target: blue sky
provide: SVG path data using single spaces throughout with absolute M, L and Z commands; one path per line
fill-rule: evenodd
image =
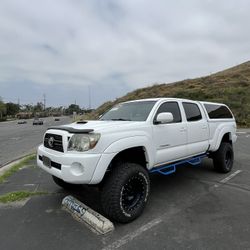
M 93 108 L 106 101 L 111 100 L 137 88 L 148 86 L 157 83 L 169 82 L 206 75 L 249 60 L 250 44 L 250 34 L 249 29 L 250 17 L 249 13 L 250 2 L 246 0 L 233 1 L 193 0 L 166 1 L 162 0 L 151 1 L 143 0 L 91 0 L 87 1 L 81 0 L 1 0 L 0 5 L 0 94 L 4 101 L 10 101 L 17 102 L 18 97 L 22 103 L 34 103 L 41 101 L 44 92 L 49 106 L 67 105 L 76 101 L 80 106 L 88 107 L 88 89 L 91 89 L 91 103 Z

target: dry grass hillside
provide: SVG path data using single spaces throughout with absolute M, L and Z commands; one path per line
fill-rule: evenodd
M 149 87 L 138 89 L 125 95 L 125 96 L 118 98 L 114 101 L 110 101 L 103 104 L 94 111 L 89 117 L 85 117 L 86 119 L 91 118 L 96 118 L 107 110 L 112 106 L 117 103 L 129 100 L 154 97 L 172 97 L 185 98 L 195 100 L 204 100 L 216 102 L 221 102 L 227 104 L 231 108 L 235 115 L 238 125 L 244 127 L 250 127 L 250 61 L 249 61 L 235 67 L 207 76 L 193 79 L 189 79 L 169 84 L 159 84 Z

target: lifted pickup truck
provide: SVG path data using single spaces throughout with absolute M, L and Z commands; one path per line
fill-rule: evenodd
M 187 162 L 193 164 L 200 163 L 201 158 L 207 156 L 213 159 L 214 168 L 218 171 L 224 173 L 231 171 L 234 159 L 233 144 L 236 140 L 236 124 L 232 113 L 226 105 L 217 103 L 202 102 L 171 98 L 155 98 L 131 101 L 118 104 L 108 111 L 98 121 L 84 121 L 62 126 L 49 128 L 44 135 L 44 143 L 38 147 L 37 160 L 38 166 L 51 174 L 55 182 L 60 186 L 66 188 L 73 184 L 99 184 L 101 192 L 101 201 L 104 214 L 113 220 L 123 223 L 131 222 L 141 214 L 147 202 L 150 189 L 149 173 L 154 172 L 165 174 L 173 173 L 178 165 Z

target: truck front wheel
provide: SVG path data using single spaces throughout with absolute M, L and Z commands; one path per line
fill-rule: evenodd
M 234 155 L 233 148 L 231 144 L 226 142 L 222 142 L 218 150 L 212 155 L 214 167 L 218 172 L 226 173 L 230 172 L 233 166 L 234 159 Z
M 142 212 L 147 202 L 150 189 L 150 182 L 147 170 L 141 166 L 137 164 L 133 163 L 120 163 L 119 166 L 115 167 L 110 174 L 105 178 L 103 186 L 101 196 L 101 200 L 103 211 L 109 218 L 121 223 L 127 223 L 137 218 Z

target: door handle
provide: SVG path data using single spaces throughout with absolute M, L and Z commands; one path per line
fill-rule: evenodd
M 183 126 L 181 129 L 180 127 L 180 132 L 185 132 L 186 130 L 185 126 L 184 128 Z
M 208 126 L 204 125 L 203 124 L 202 129 L 207 129 L 207 127 Z

